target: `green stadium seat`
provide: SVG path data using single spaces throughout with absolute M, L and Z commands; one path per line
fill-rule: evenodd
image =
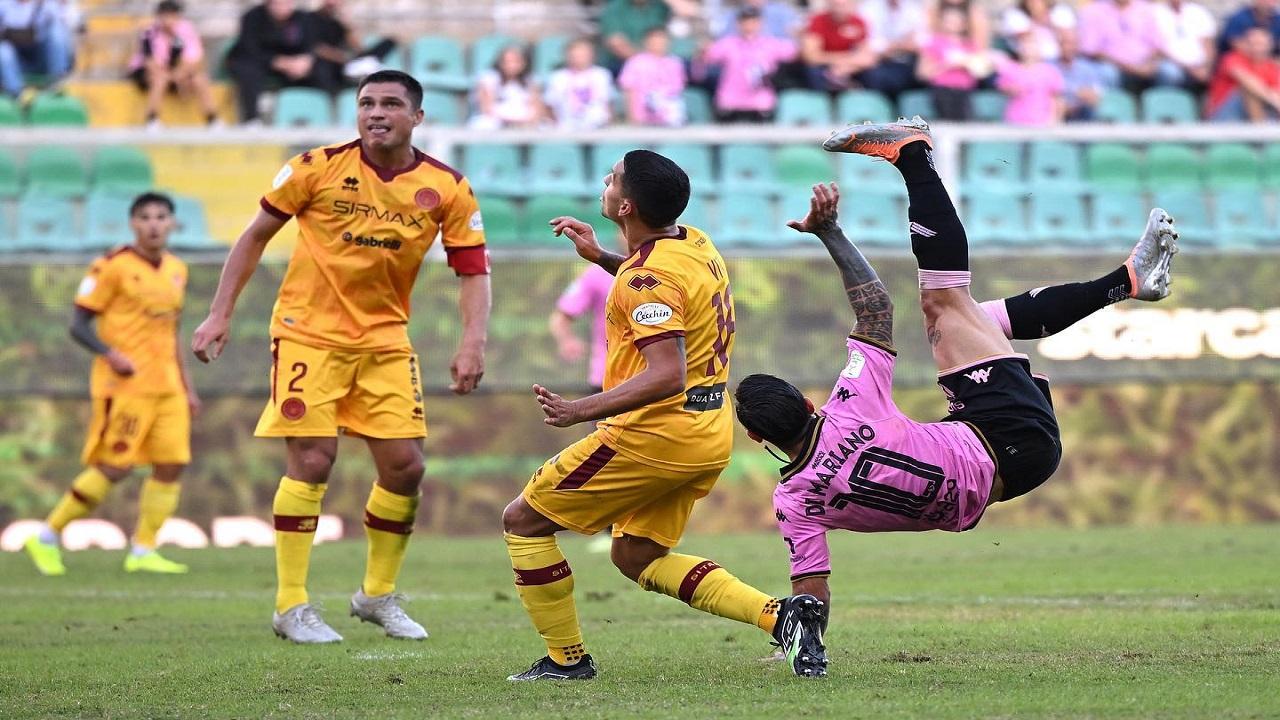
M 981 90 L 972 94 L 971 103 L 974 119 L 981 122 L 1003 122 L 1008 99 L 1002 92 L 994 90 Z
M 741 143 L 722 145 L 720 149 L 721 184 L 726 194 L 738 194 L 747 193 L 748 197 L 761 194 L 773 194 L 777 189 L 776 174 L 770 149 L 766 145 Z
M 123 195 L 135 195 L 154 188 L 154 179 L 150 158 L 140 150 L 134 147 L 120 146 L 122 147 L 104 147 L 95 152 L 92 161 L 93 186 L 95 192 L 103 191 Z
M 464 124 L 464 116 L 460 94 L 443 90 L 424 90 L 423 106 L 426 123 L 433 124 L 451 126 Z
M 719 185 L 714 168 L 711 146 L 703 143 L 670 143 L 657 146 L 655 152 L 667 157 L 684 169 L 690 179 L 692 195 L 704 195 L 714 193 Z
M 486 244 L 494 248 L 502 248 L 516 246 L 521 243 L 520 221 L 516 206 L 511 200 L 499 197 L 488 196 L 479 199 L 484 226 Z
M 1085 154 L 1086 174 L 1091 185 L 1098 188 L 1136 191 L 1140 186 L 1140 167 L 1137 156 L 1133 149 L 1127 145 L 1111 143 L 1098 143 L 1087 146 Z
M 710 234 L 714 226 L 714 219 L 711 213 L 708 201 L 705 196 L 697 195 L 691 195 L 688 205 L 680 217 L 681 224 L 690 225 L 703 230 Z M 713 237 L 713 242 L 717 239 Z
M 1200 155 L 1197 151 L 1185 145 L 1179 144 L 1162 143 L 1150 145 L 1147 149 L 1146 169 L 1147 186 L 1153 190 L 1186 189 L 1203 187 L 1203 175 Z
M 1030 197 L 1030 237 L 1034 239 L 1041 250 L 1056 251 L 1090 239 L 1087 224 L 1084 197 L 1079 193 L 1059 190 L 1037 189 Z
M 517 38 L 501 34 L 490 34 L 476 39 L 472 42 L 469 51 L 469 71 L 473 78 L 486 70 L 492 68 L 502 50 L 510 45 L 524 46 L 523 42 Z
M 476 193 L 487 195 L 513 196 L 525 194 L 530 189 L 525 181 L 518 147 L 512 145 L 492 144 L 475 144 L 464 146 L 462 167 L 465 174 Z
M 1280 142 L 1271 142 L 1264 147 L 1262 167 L 1263 169 L 1263 184 L 1268 187 L 1274 189 L 1280 189 Z
M 1028 236 L 1027 227 L 1021 200 L 1019 196 L 1003 192 L 986 191 L 979 186 L 966 194 L 964 221 L 967 237 L 976 246 L 991 244 L 1013 244 L 1024 242 Z
M 526 204 L 521 222 L 518 226 L 521 234 L 520 239 L 522 246 L 541 247 L 571 251 L 572 245 L 567 239 L 554 237 L 548 223 L 552 218 L 567 215 L 581 218 L 592 218 L 599 214 L 592 202 L 561 195 L 537 195 L 530 198 Z
M 906 196 L 906 189 L 900 174 L 891 164 L 858 155 L 842 153 L 838 155 L 839 179 L 843 191 L 847 193 L 876 192 L 889 195 Z
M 848 236 L 861 246 L 887 246 L 902 249 L 909 239 L 907 228 L 908 220 L 903 202 L 898 196 L 870 191 L 859 193 L 855 196 L 843 196 L 840 211 L 840 221 Z M 783 220 L 804 218 L 812 191 L 806 191 L 801 198 L 798 193 L 794 201 L 789 200 Z
M 1218 246 L 1228 248 L 1268 248 L 1272 250 L 1280 246 L 1280 231 L 1267 215 L 1263 199 L 1256 190 L 1247 190 L 1243 188 L 1216 192 L 1214 198 L 1215 211 L 1213 236 Z M 1181 220 L 1176 211 L 1170 211 L 1180 226 Z
M 930 90 L 909 90 L 900 94 L 898 100 L 898 115 L 910 119 L 917 114 L 926 120 L 932 119 L 936 114 Z
M 883 95 L 875 91 L 863 90 L 849 90 L 840 94 L 837 100 L 837 123 L 861 123 L 868 120 L 875 122 L 888 122 L 895 119 L 893 106 Z
M 472 85 L 466 69 L 464 51 L 461 43 L 451 37 L 435 36 L 425 36 L 416 40 L 409 48 L 408 72 L 421 82 L 424 88 L 458 91 L 467 91 Z
M 7 96 L 0 96 L 0 126 L 7 127 L 14 127 L 22 125 L 22 119 L 21 110 L 17 102 L 13 99 Z
M 15 158 L 7 149 L 0 149 L 0 198 L 12 199 L 18 196 L 22 189 L 22 182 Z
M 28 192 L 60 198 L 83 196 L 87 192 L 88 184 L 81 157 L 77 151 L 61 146 L 41 146 L 32 150 L 27 159 Z
M 278 94 L 272 123 L 274 127 L 304 127 L 311 126 L 328 127 L 335 124 L 332 101 L 329 95 L 323 91 L 310 88 L 287 87 L 281 90 Z
M 1195 98 L 1188 92 L 1180 88 L 1164 87 L 1157 87 L 1146 90 L 1141 97 L 1142 119 L 1148 123 L 1193 123 L 1199 121 L 1199 112 Z
M 129 212 L 132 199 L 127 196 L 110 192 L 96 191 L 89 196 L 85 205 L 85 232 L 83 236 L 86 242 L 77 249 L 91 249 L 99 251 L 131 242 L 133 238 L 130 226 Z
M 536 143 L 529 147 L 529 186 L 540 192 L 570 195 L 589 194 L 600 187 L 598 183 L 589 183 L 585 173 L 586 158 L 582 146 L 576 143 Z
M 1154 192 L 1154 205 L 1162 208 L 1175 218 L 1180 243 L 1187 245 L 1212 245 L 1213 229 L 1205 194 L 1199 190 L 1187 189 L 1174 189 Z
M 696 125 L 714 123 L 714 112 L 710 97 L 706 91 L 699 88 L 686 88 L 683 92 L 683 97 L 685 104 L 687 124 Z
M 1117 248 L 1130 247 L 1143 233 L 1150 208 L 1138 192 L 1115 189 L 1094 194 L 1092 200 L 1091 223 L 1092 227 L 1090 244 L 1113 246 Z
M 1232 188 L 1256 188 L 1262 183 L 1259 152 L 1250 146 L 1237 143 L 1218 143 L 1209 146 L 1205 158 L 1207 169 L 1207 186 L 1215 189 Z
M 1107 122 L 1120 124 L 1133 123 L 1137 121 L 1137 104 L 1132 95 L 1125 91 L 1116 89 L 1105 91 L 1095 111 L 1096 119 L 1101 122 Z
M 727 193 L 720 198 L 720 220 L 718 230 L 712 237 L 722 245 L 729 246 L 778 244 L 782 229 L 774 216 L 772 203 L 748 193 Z M 795 232 L 787 229 L 788 234 Z
M 786 187 L 803 187 L 807 193 L 812 184 L 831 182 L 836 179 L 836 172 L 832 162 L 832 155 L 814 145 L 793 145 L 779 147 L 774 154 L 774 162 L 779 182 Z
M 41 94 L 36 97 L 29 108 L 29 121 L 32 126 L 64 126 L 81 127 L 88 126 L 89 120 L 87 108 L 82 101 L 75 97 L 60 95 Z
M 1071 143 L 1052 141 L 1041 141 L 1030 144 L 1030 155 L 1028 179 L 1030 188 L 1040 187 L 1066 190 L 1077 189 L 1082 186 L 1081 153 L 1079 146 Z
M 966 145 L 964 160 L 964 178 L 966 186 L 979 185 L 988 190 L 1011 189 L 1021 187 L 1024 183 L 1023 147 L 1021 143 L 1003 142 L 977 142 Z
M 599 143 L 589 148 L 589 174 L 586 179 L 588 187 L 593 184 L 598 187 L 603 187 L 603 178 L 612 172 L 613 167 L 626 153 L 639 147 L 636 143 Z M 686 173 L 690 172 L 686 167 Z
M 40 194 L 27 194 L 18 203 L 16 234 L 12 240 L 4 245 L 12 251 L 79 249 L 80 243 L 74 224 L 75 211 L 68 199 Z
M 809 90 L 789 89 L 781 92 L 778 102 L 776 117 L 776 124 L 792 126 L 829 126 L 833 124 L 831 104 L 826 93 Z
M 181 195 L 172 195 L 175 205 L 176 228 L 171 240 L 171 245 L 177 250 L 198 250 L 217 249 L 223 247 L 212 236 L 209 229 L 206 210 L 203 203 L 197 198 Z
M 549 35 L 539 39 L 534 47 L 533 54 L 533 74 L 544 78 L 563 64 L 565 50 L 571 41 L 570 37 L 563 35 Z

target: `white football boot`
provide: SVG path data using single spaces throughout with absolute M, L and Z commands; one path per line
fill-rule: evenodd
M 1158 301 L 1168 296 L 1171 283 L 1170 273 L 1173 256 L 1179 252 L 1177 242 L 1178 236 L 1173 219 L 1164 209 L 1156 208 L 1151 210 L 1145 230 L 1124 265 L 1129 271 L 1131 287 L 1129 297 L 1146 301 Z
M 387 636 L 395 639 L 422 640 L 427 638 L 428 634 L 424 627 L 407 616 L 399 605 L 400 597 L 396 592 L 372 597 L 365 594 L 361 588 L 351 597 L 350 614 L 364 622 L 368 622 L 381 626 L 385 631 Z
M 314 607 L 307 602 L 293 607 L 283 613 L 274 613 L 272 624 L 275 635 L 299 644 L 321 644 L 341 642 L 343 638 L 322 620 Z

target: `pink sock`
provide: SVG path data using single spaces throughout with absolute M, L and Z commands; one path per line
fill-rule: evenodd
M 969 286 L 971 282 L 971 273 L 967 271 L 954 271 L 924 270 L 918 270 L 919 283 L 920 289 L 944 289 Z

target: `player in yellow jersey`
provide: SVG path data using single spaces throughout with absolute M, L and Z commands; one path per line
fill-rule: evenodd
M 424 639 L 427 631 L 402 611 L 394 591 L 416 515 L 424 463 L 422 441 L 426 434 L 420 364 L 407 335 L 411 291 L 426 251 L 441 234 L 449 265 L 461 278 L 462 341 L 452 363 L 453 393 L 468 394 L 481 380 L 490 302 L 489 270 L 480 211 L 465 177 L 411 146 L 413 128 L 423 121 L 421 86 L 410 75 L 382 70 L 361 80 L 357 95 L 359 139 L 348 144 L 309 150 L 288 161 L 261 202 L 261 209 L 229 254 L 209 316 L 193 335 L 193 351 L 204 362 L 216 358 L 228 340 L 234 303 L 259 262 L 263 249 L 291 216 L 298 222 L 298 241 L 281 285 L 271 324 L 271 396 L 257 427 L 257 436 L 285 438 L 288 465 L 273 502 L 278 583 L 273 628 L 279 636 L 303 644 L 341 641 L 309 603 L 306 588 L 310 551 L 329 474 L 336 456 L 338 431 L 365 438 L 378 473 L 364 515 L 368 549 L 366 573 L 349 606 L 353 616 L 382 626 L 391 638 Z
M 601 213 L 621 229 L 629 254 L 625 257 L 603 251 L 590 225 L 569 216 L 551 220 L 554 233 L 569 236 L 582 257 L 616 275 L 607 303 L 608 356 L 603 392 L 571 402 L 536 384 L 533 389 L 550 425 L 561 427 L 598 419 L 597 430 L 545 463 L 503 513 L 505 536 L 521 601 L 546 644 L 548 654 L 510 680 L 587 679 L 597 675 L 593 659 L 586 652 L 574 604 L 572 572 L 554 537 L 563 529 L 591 535 L 612 525 L 612 559 L 617 569 L 645 589 L 670 595 L 700 610 L 761 627 L 786 649 L 797 675 L 825 675 L 825 653 L 821 645 L 822 603 L 808 594 L 776 599 L 746 584 L 710 560 L 671 552 L 680 540 L 694 503 L 709 493 L 730 457 L 734 421 L 726 386 L 734 340 L 734 307 L 726 265 L 705 232 L 677 223 L 689 200 L 689 178 L 673 161 L 647 150 L 632 150 L 623 157 L 604 180 Z
M 188 274 L 186 265 L 166 249 L 174 224 L 174 204 L 166 195 L 145 192 L 134 200 L 129 211 L 134 243 L 114 250 L 94 261 L 77 291 L 71 336 L 95 355 L 91 373 L 92 419 L 82 457 L 85 468 L 47 518 L 41 531 L 27 540 L 26 549 L 40 572 L 48 576 L 65 574 L 57 537 L 68 523 L 91 513 L 105 498 L 112 486 L 128 476 L 135 465 L 152 465 L 152 475 L 144 482 L 131 552 L 123 565 L 128 572 L 185 573 L 187 566 L 165 559 L 156 550 L 157 532 L 178 506 L 181 473 L 190 460 L 190 417 L 200 406 L 178 351 L 177 336 Z

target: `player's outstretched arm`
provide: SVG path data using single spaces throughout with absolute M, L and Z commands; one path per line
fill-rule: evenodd
M 548 221 L 555 235 L 568 237 L 574 244 L 576 250 L 581 257 L 602 267 L 611 274 L 616 275 L 620 266 L 626 260 L 624 256 L 606 251 L 598 242 L 594 230 L 591 225 L 570 216 L 560 216 Z
M 484 352 L 487 339 L 487 329 L 491 308 L 491 293 L 490 276 L 486 274 L 462 275 L 459 302 L 459 307 L 463 328 L 460 346 L 451 363 L 452 382 L 449 389 L 456 394 L 464 395 L 473 391 L 478 385 L 484 373 Z
M 263 210 L 259 210 L 258 214 L 238 239 L 227 257 L 208 316 L 193 333 L 192 350 L 198 359 L 206 363 L 218 357 L 229 338 L 230 322 L 236 301 L 258 265 L 266 245 L 283 226 L 285 221 Z
M 640 351 L 646 362 L 646 369 L 625 382 L 605 392 L 574 400 L 568 400 L 539 385 L 533 385 L 534 394 L 546 416 L 543 422 L 558 427 L 567 427 L 581 422 L 598 420 L 634 410 L 681 393 L 685 389 L 687 364 L 684 337 L 673 337 L 645 345 Z
M 847 296 L 855 315 L 857 333 L 887 345 L 892 345 L 893 307 L 889 294 L 873 268 L 859 250 L 847 239 L 837 221 L 838 215 L 839 191 L 835 183 L 814 185 L 810 209 L 805 218 L 788 222 L 788 226 L 798 231 L 815 234 L 828 250 L 841 274 Z

